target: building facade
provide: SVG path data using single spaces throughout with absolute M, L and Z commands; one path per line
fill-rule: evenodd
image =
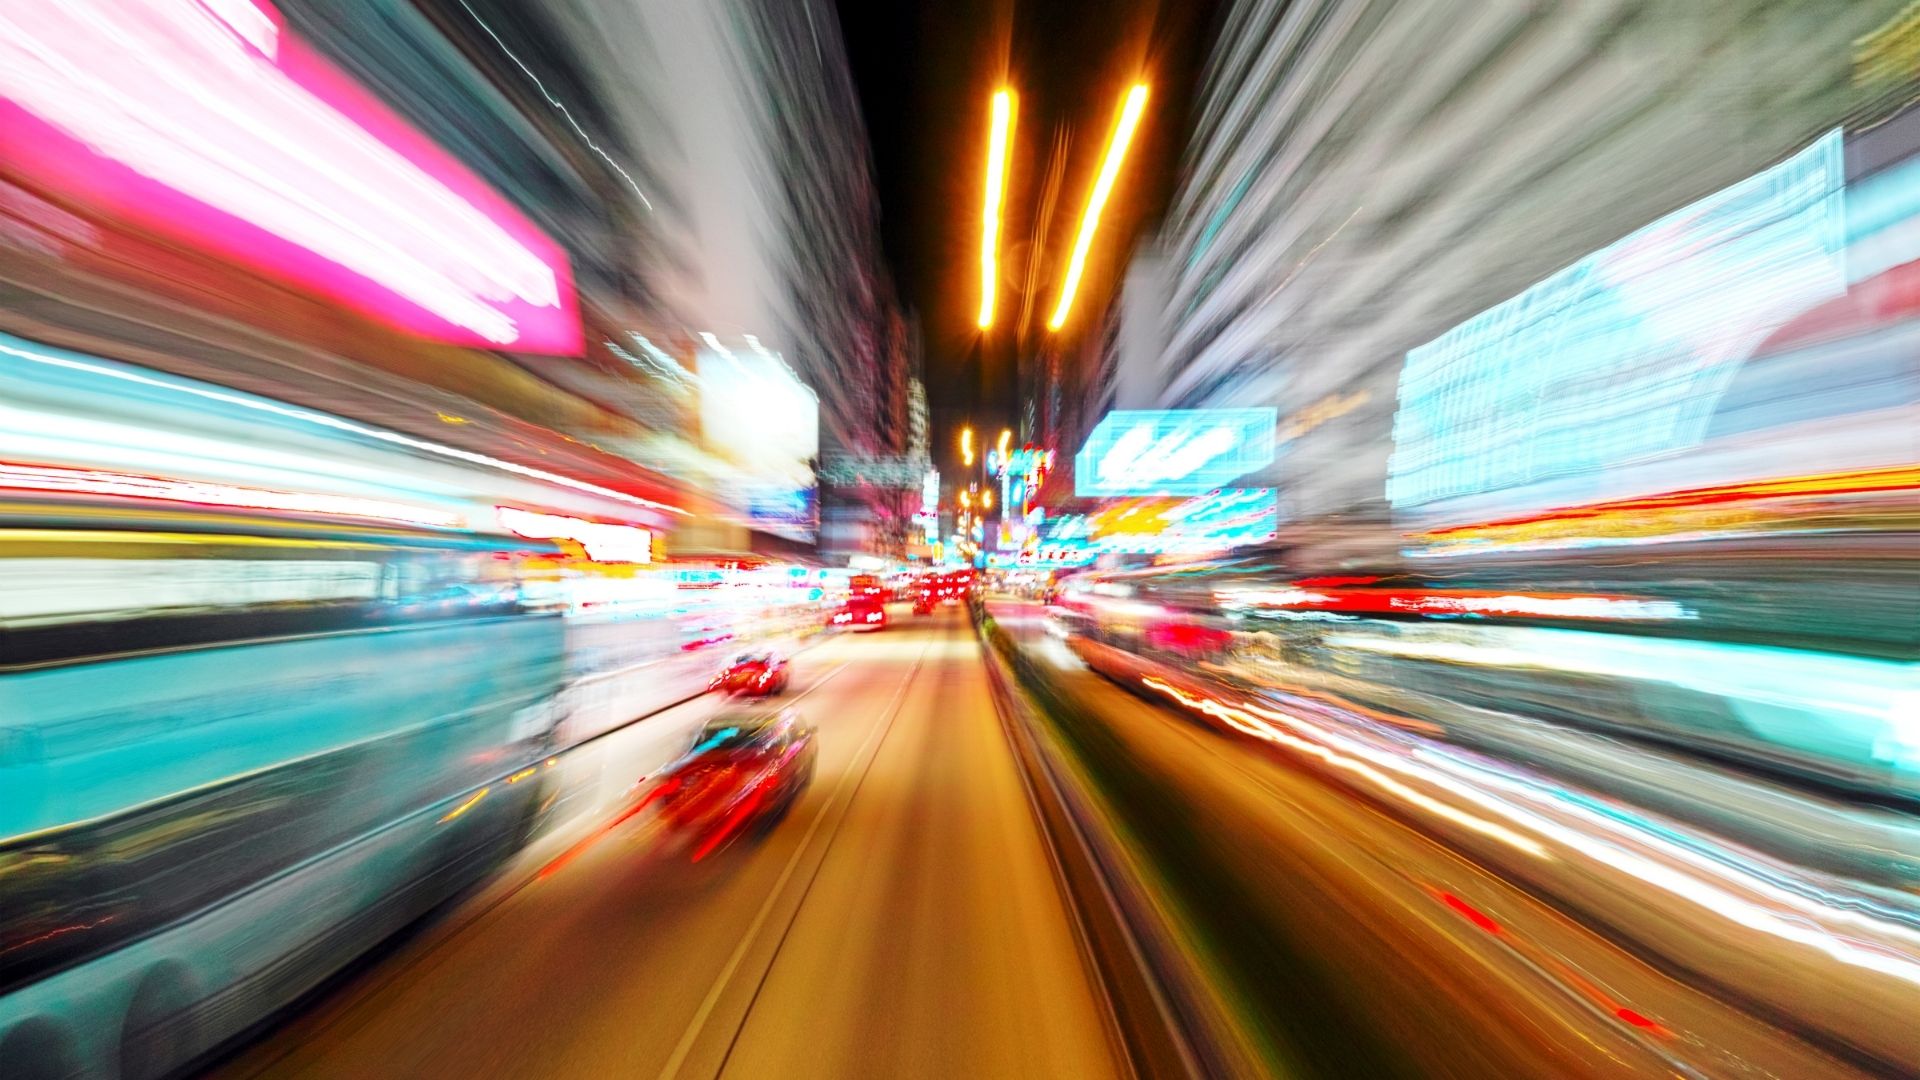
M 779 357 L 819 400 L 819 456 L 897 457 L 909 449 L 909 377 L 918 329 L 901 311 L 879 253 L 877 204 L 866 137 L 833 7 L 818 0 L 658 0 L 558 0 L 537 10 L 495 3 L 503 20 L 542 27 L 552 46 L 522 60 L 546 84 L 569 86 L 590 104 L 570 117 L 597 134 L 646 202 L 639 216 L 648 242 L 633 253 L 642 285 L 632 291 L 654 302 L 641 333 L 681 362 L 695 367 L 704 336 Z M 866 502 L 889 504 L 893 493 L 820 491 L 820 500 L 838 518 L 869 516 Z
M 1856 83 L 1855 44 L 1897 15 L 1899 4 L 1762 3 L 1649 5 L 1610 0 L 1573 4 L 1431 0 L 1244 0 L 1231 10 L 1209 62 L 1181 182 L 1163 231 L 1166 340 L 1156 363 L 1120 366 L 1129 404 L 1169 408 L 1276 405 L 1283 447 L 1274 467 L 1254 480 L 1278 485 L 1292 517 L 1384 519 L 1399 385 L 1407 353 L 1651 222 L 1792 157 L 1856 112 L 1868 93 Z

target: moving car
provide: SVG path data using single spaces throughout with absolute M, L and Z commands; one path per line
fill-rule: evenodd
M 857 601 L 869 601 L 879 603 L 884 603 L 891 599 L 890 591 L 878 576 L 869 574 L 851 576 L 849 583 L 850 596 Z
M 763 696 L 782 692 L 787 688 L 790 677 L 790 667 L 786 659 L 771 651 L 741 653 L 732 659 L 712 680 L 709 688 L 732 696 Z
M 778 711 L 729 710 L 707 721 L 692 735 L 687 752 L 659 773 L 641 799 L 640 808 L 655 807 L 670 843 L 686 851 L 697 862 L 753 830 L 768 830 L 797 802 L 811 781 L 815 768 L 814 730 L 791 709 Z
M 887 616 L 884 603 L 856 596 L 831 616 L 829 627 L 864 631 L 884 629 L 887 624 Z

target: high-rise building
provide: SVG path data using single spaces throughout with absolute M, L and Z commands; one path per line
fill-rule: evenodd
M 1647 4 L 1610 0 L 1573 4 L 1490 4 L 1458 0 L 1242 0 L 1230 11 L 1208 65 L 1182 179 L 1160 241 L 1166 260 L 1166 347 L 1143 395 L 1137 367 L 1121 365 L 1130 405 L 1163 407 L 1278 406 L 1282 447 L 1275 465 L 1255 479 L 1280 486 L 1295 518 L 1384 514 L 1395 410 L 1406 355 L 1563 268 L 1678 209 L 1790 158 L 1846 119 L 1866 95 L 1855 83 L 1855 44 L 1898 13 L 1900 3 Z
M 670 376 L 629 363 L 604 346 L 621 329 L 661 321 L 662 301 L 633 269 L 659 261 L 662 235 L 613 163 L 630 157 L 610 133 L 600 145 L 567 122 L 505 50 L 527 53 L 590 131 L 604 128 L 554 36 L 532 21 L 517 38 L 516 5 L 379 2 L 351 6 L 287 0 L 260 5 L 259 38 L 208 37 L 164 47 L 143 39 L 152 22 L 104 20 L 62 24 L 59 5 L 43 8 L 19 43 L 41 32 L 136 88 L 121 100 L 146 112 L 143 122 L 205 140 L 287 204 L 240 200 L 218 172 L 148 177 L 130 209 L 49 176 L 23 154 L 0 161 L 0 236 L 33 235 L 41 218 L 59 223 L 65 242 L 0 245 L 0 277 L 9 283 L 0 328 L 30 340 L 185 376 L 332 413 L 431 442 L 680 507 L 695 490 L 658 443 L 687 422 Z M 134 152 L 114 134 L 141 128 L 100 109 L 73 136 L 96 147 L 99 169 Z M 140 96 L 146 62 L 175 64 L 192 75 L 191 94 Z M 161 212 L 185 203 L 242 220 L 252 232 L 208 228 L 197 214 Z M 332 233 L 284 216 L 286 205 L 325 206 Z M 345 162 L 337 176 L 313 169 L 287 147 Z M 391 257 L 374 256 L 341 236 L 376 236 Z M 575 506 L 579 512 L 619 517 L 619 500 Z M 190 96 L 231 102 L 223 111 L 191 112 Z M 644 507 L 636 516 L 649 527 L 667 527 L 666 512 Z
M 555 0 L 535 11 L 488 0 L 512 24 L 547 26 L 552 44 L 520 59 L 544 85 L 549 74 L 591 104 L 569 118 L 606 135 L 602 145 L 646 198 L 642 224 L 649 241 L 633 261 L 656 307 L 661 347 L 691 363 L 705 334 L 779 357 L 818 397 L 821 456 L 899 457 L 908 450 L 909 375 L 917 328 L 902 315 L 878 249 L 878 210 L 864 129 L 834 10 L 820 0 Z

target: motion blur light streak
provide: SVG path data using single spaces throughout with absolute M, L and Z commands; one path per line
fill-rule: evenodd
M 1743 864 L 1711 859 L 1648 830 L 1624 828 L 1621 822 L 1598 814 L 1571 800 L 1554 799 L 1555 809 L 1583 823 L 1579 828 L 1528 814 L 1529 825 L 1564 847 L 1660 888 L 1717 917 L 1748 929 L 1814 949 L 1837 961 L 1920 987 L 1920 926 L 1868 914 L 1849 902 L 1827 903 L 1814 890 L 1784 889 Z M 1481 772 L 1480 779 L 1533 801 L 1554 798 L 1518 782 Z M 1844 924 L 1844 933 L 1828 928 L 1827 923 Z
M 1873 916 L 1852 907 L 1827 904 L 1807 893 L 1780 888 L 1746 868 L 1708 859 L 1645 829 L 1624 829 L 1622 823 L 1524 784 L 1476 768 L 1473 785 L 1448 780 L 1442 786 L 1498 812 L 1566 849 L 1633 876 L 1739 926 L 1811 948 L 1843 963 L 1920 986 L 1920 928 Z M 1297 725 L 1298 721 L 1259 707 L 1241 709 L 1188 693 L 1150 676 L 1143 683 L 1191 709 L 1219 718 L 1249 735 L 1288 746 L 1364 777 L 1403 800 L 1543 858 L 1551 857 L 1545 847 L 1504 827 L 1457 811 L 1327 747 L 1289 735 L 1255 718 L 1254 714 Z M 1540 809 L 1582 820 L 1582 828 L 1561 824 L 1548 815 L 1490 798 L 1483 787 L 1498 787 L 1531 803 L 1552 800 Z M 1827 929 L 1823 922 L 1841 922 L 1874 936 L 1864 941 Z M 1449 770 L 1452 764 L 1428 753 L 1417 759 Z M 1381 763 L 1403 771 L 1412 763 L 1381 758 Z M 1424 779 L 1441 784 L 1438 773 L 1421 772 Z M 1345 749 L 1360 749 L 1352 739 L 1340 739 Z
M 1473 640 L 1387 639 L 1343 631 L 1328 640 L 1340 648 L 1432 659 L 1465 666 L 1507 666 L 1592 673 L 1696 688 L 1737 701 L 1750 698 L 1774 735 L 1785 738 L 1797 724 L 1806 727 L 1806 735 L 1833 745 L 1863 721 L 1872 729 L 1859 743 L 1903 770 L 1920 763 L 1920 718 L 1902 714 L 1902 692 L 1912 674 L 1913 664 L 1818 652 L 1701 641 L 1638 638 L 1627 635 L 1533 627 L 1503 626 L 1476 628 Z
M 174 377 L 143 373 L 137 369 L 107 361 L 91 360 L 0 334 L 0 353 L 24 362 L 74 370 L 239 407 L 503 471 L 635 505 L 684 516 L 686 512 L 680 508 L 555 473 L 365 425 L 330 415 Z
M 1108 143 L 1096 181 L 1090 192 L 1073 248 L 1060 299 L 1049 321 L 1049 327 L 1057 331 L 1064 326 L 1085 269 L 1085 263 L 1106 204 L 1116 182 L 1128 148 L 1145 108 L 1148 92 L 1146 84 L 1136 84 L 1127 91 L 1113 132 Z
M 1236 708 L 1214 699 L 1192 695 L 1155 677 L 1142 679 L 1143 684 L 1192 710 L 1220 719 L 1245 734 L 1301 752 L 1364 779 L 1394 797 L 1497 840 L 1537 858 L 1551 858 L 1549 851 L 1536 841 L 1505 826 L 1462 811 L 1385 774 L 1378 766 L 1354 759 L 1342 750 L 1364 753 L 1379 766 L 1408 774 L 1485 804 L 1486 798 L 1423 767 L 1370 752 L 1347 739 L 1337 748 L 1315 740 L 1329 736 L 1324 729 L 1301 724 L 1297 719 L 1256 707 Z M 1315 739 L 1304 738 L 1278 729 L 1269 720 L 1314 733 Z
M 243 16 L 236 23 L 191 0 L 125 0 L 107 12 L 86 4 L 15 5 L 0 14 L 0 113 L 0 144 L 14 165 L 154 228 L 287 276 L 412 332 L 533 352 L 579 353 L 581 337 L 565 255 L 474 178 L 279 27 L 277 13 L 234 0 L 217 10 Z
M 1431 890 L 1448 906 L 1461 914 L 1480 928 L 1492 934 L 1498 934 L 1502 931 L 1499 923 L 1452 893 L 1438 890 Z
M 977 323 L 982 330 L 992 326 L 999 275 L 997 257 L 997 247 L 1001 224 L 1009 142 L 1011 133 L 1013 102 L 1012 91 L 1004 89 L 994 92 L 991 100 L 989 141 L 986 169 L 981 260 L 981 303 Z
M 483 787 L 439 819 L 438 824 L 445 824 L 463 816 L 489 794 L 491 787 Z
M 442 529 L 461 529 L 468 523 L 463 515 L 421 507 L 346 496 L 248 488 L 223 484 L 80 469 L 40 467 L 0 462 L 0 491 L 111 496 L 245 509 L 273 510 L 384 521 Z
M 647 210 L 652 211 L 654 207 L 652 202 L 627 170 L 592 139 L 563 102 L 559 100 L 520 58 L 479 15 L 466 0 L 460 0 L 462 8 L 527 78 L 551 106 L 564 117 L 568 124 L 588 147 L 618 174 Z M 250 2 L 250 0 L 229 0 L 229 2 Z
M 0 0 L 0 1072 L 8 1080 L 312 1076 L 1513 1077 L 1920 1077 L 1920 0 L 1509 3 L 1331 0 L 896 5 L 878 17 L 842 0 Z
M 595 522 L 502 506 L 495 509 L 501 525 L 513 534 L 532 539 L 563 539 L 579 542 L 592 559 L 608 562 L 648 563 L 652 561 L 652 533 L 648 530 L 633 526 Z
M 1488 591 L 1415 592 L 1404 590 L 1358 588 L 1324 592 L 1293 588 L 1274 590 L 1221 590 L 1214 595 L 1226 606 L 1241 607 L 1436 615 L 1469 614 L 1540 616 L 1549 618 L 1666 621 L 1696 618 L 1695 614 L 1676 602 L 1621 596 L 1562 594 L 1505 594 Z
M 1893 467 L 1728 484 L 1550 510 L 1482 522 L 1441 527 L 1411 534 L 1419 544 L 1410 554 L 1436 557 L 1464 555 L 1492 551 L 1545 551 L 1568 548 L 1678 543 L 1710 537 L 1783 534 L 1826 528 L 1825 520 L 1869 497 L 1888 500 L 1895 513 L 1884 515 L 1884 531 L 1900 529 L 1904 519 L 1898 512 L 1901 499 L 1911 507 L 1920 496 L 1920 468 Z M 1738 509 L 1748 512 L 1744 521 L 1728 521 L 1727 512 Z M 1876 528 L 1872 521 L 1855 523 L 1854 528 Z

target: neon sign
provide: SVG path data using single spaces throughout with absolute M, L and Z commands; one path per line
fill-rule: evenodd
M 1093 498 L 1135 495 L 1202 495 L 1274 462 L 1277 413 L 1272 408 L 1110 412 L 1091 433 L 1075 461 L 1076 496 Z
M 0 161 L 7 172 L 134 226 L 279 277 L 404 331 L 451 342 L 535 353 L 578 354 L 583 343 L 569 267 L 562 251 L 484 183 L 292 34 L 266 0 L 118 0 L 113 5 L 37 3 L 0 6 Z

